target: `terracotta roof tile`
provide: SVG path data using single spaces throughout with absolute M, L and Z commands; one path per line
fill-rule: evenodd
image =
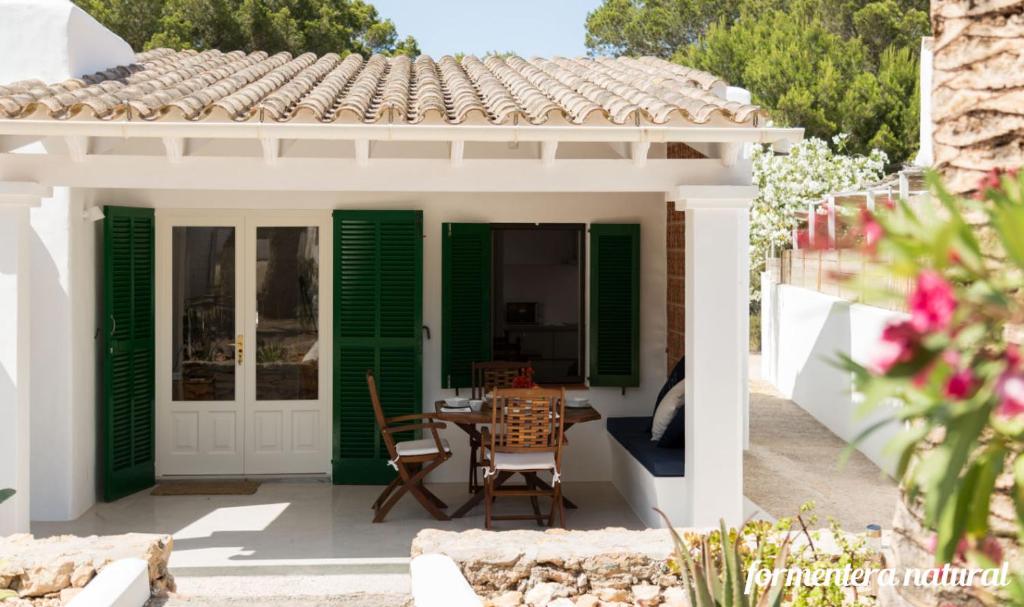
M 632 125 L 655 124 L 723 124 L 756 125 L 762 112 L 756 106 L 727 101 L 723 95 L 725 82 L 710 74 L 654 58 L 574 58 L 466 57 L 459 61 L 447 55 L 436 62 L 426 54 L 416 58 L 375 56 L 301 55 L 234 52 L 157 49 L 138 54 L 136 63 L 49 85 L 35 79 L 0 86 L 0 119 L 111 120 L 317 122 L 409 124 L 579 124 Z

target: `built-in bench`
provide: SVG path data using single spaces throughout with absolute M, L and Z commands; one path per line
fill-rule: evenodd
M 689 525 L 691 517 L 688 502 L 685 498 L 688 485 L 684 472 L 684 448 L 659 448 L 650 436 L 651 417 L 621 417 L 606 419 L 612 463 L 612 479 L 617 489 L 629 503 L 635 514 L 649 527 L 661 527 L 665 524 L 653 509 L 657 507 L 668 515 L 675 526 Z
M 684 477 L 684 449 L 659 447 L 656 442 L 651 440 L 650 430 L 651 422 L 651 417 L 619 417 L 607 419 L 607 429 L 610 435 L 614 438 L 649 472 L 656 477 Z

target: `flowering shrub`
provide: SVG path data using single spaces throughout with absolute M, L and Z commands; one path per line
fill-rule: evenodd
M 1003 555 L 990 527 L 992 506 L 1000 492 L 1015 504 L 1020 534 L 1024 536 L 1024 363 L 1017 345 L 1007 339 L 1008 329 L 1024 320 L 1024 176 L 992 174 L 980 185 L 978 197 L 968 200 L 956 199 L 945 191 L 934 176 L 929 177 L 937 204 L 911 207 L 903 201 L 893 209 L 863 215 L 862 232 L 867 250 L 882 257 L 894 275 L 915 281 L 906 301 L 910 317 L 887 325 L 873 358 L 865 366 L 846 359 L 869 408 L 896 398 L 901 404 L 894 417 L 910 424 L 898 441 L 900 474 L 909 499 L 922 501 L 925 524 L 936 532 L 933 547 L 937 564 L 965 560 L 984 568 L 998 565 Z M 1024 605 L 1024 577 L 1019 572 L 1005 599 Z
M 868 156 L 844 155 L 846 135 L 837 135 L 833 140 L 834 149 L 821 139 L 809 138 L 794 145 L 787 156 L 775 156 L 770 147 L 755 146 L 753 157 L 754 182 L 759 191 L 752 204 L 750 214 L 750 265 L 753 278 L 751 282 L 751 299 L 756 302 L 760 297 L 759 281 L 757 277 L 764 268 L 764 263 L 772 248 L 781 249 L 788 248 L 793 230 L 797 226 L 795 212 L 806 210 L 808 204 L 821 200 L 829 194 L 859 187 L 882 178 L 887 158 L 883 151 L 874 150 Z

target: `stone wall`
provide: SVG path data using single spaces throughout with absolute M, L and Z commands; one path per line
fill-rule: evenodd
M 675 210 L 675 202 L 668 201 L 666 205 L 667 303 L 666 309 L 667 331 L 667 348 L 666 365 L 669 373 L 685 352 L 685 212 Z M 694 159 L 705 158 L 705 155 L 683 143 L 673 142 L 668 144 L 666 156 L 670 159 Z
M 0 590 L 14 590 L 19 597 L 1 601 L 4 607 L 58 607 L 66 604 L 108 564 L 124 558 L 141 558 L 149 563 L 150 586 L 154 596 L 161 596 L 176 589 L 174 580 L 167 567 L 173 544 L 170 536 L 132 533 L 114 536 L 93 536 L 89 537 L 61 536 L 39 539 L 27 534 L 0 537 Z
M 677 607 L 685 605 L 679 578 L 670 572 L 666 563 L 672 549 L 671 535 L 664 529 L 629 531 L 622 529 L 607 529 L 599 531 L 571 531 L 554 529 L 545 531 L 516 531 L 494 532 L 475 530 L 460 533 L 436 530 L 423 530 L 412 543 L 412 556 L 428 553 L 445 554 L 455 561 L 474 590 L 493 607 L 595 607 L 599 604 L 608 607 L 619 607 L 627 605 Z

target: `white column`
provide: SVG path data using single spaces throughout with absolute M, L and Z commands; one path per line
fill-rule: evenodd
M 14 489 L 17 494 L 0 505 L 0 536 L 29 531 L 29 445 L 30 429 L 29 420 L 30 292 L 28 271 L 29 267 L 29 208 L 38 204 L 46 189 L 34 183 L 0 182 L 0 418 L 4 423 L 3 437 L 0 441 L 0 489 Z
M 685 413 L 685 473 L 688 483 L 693 526 L 717 526 L 721 518 L 733 526 L 743 522 L 743 465 L 748 399 L 749 230 L 748 209 L 757 189 L 747 186 L 681 186 L 675 194 L 677 209 L 686 211 L 685 293 L 686 400 Z

